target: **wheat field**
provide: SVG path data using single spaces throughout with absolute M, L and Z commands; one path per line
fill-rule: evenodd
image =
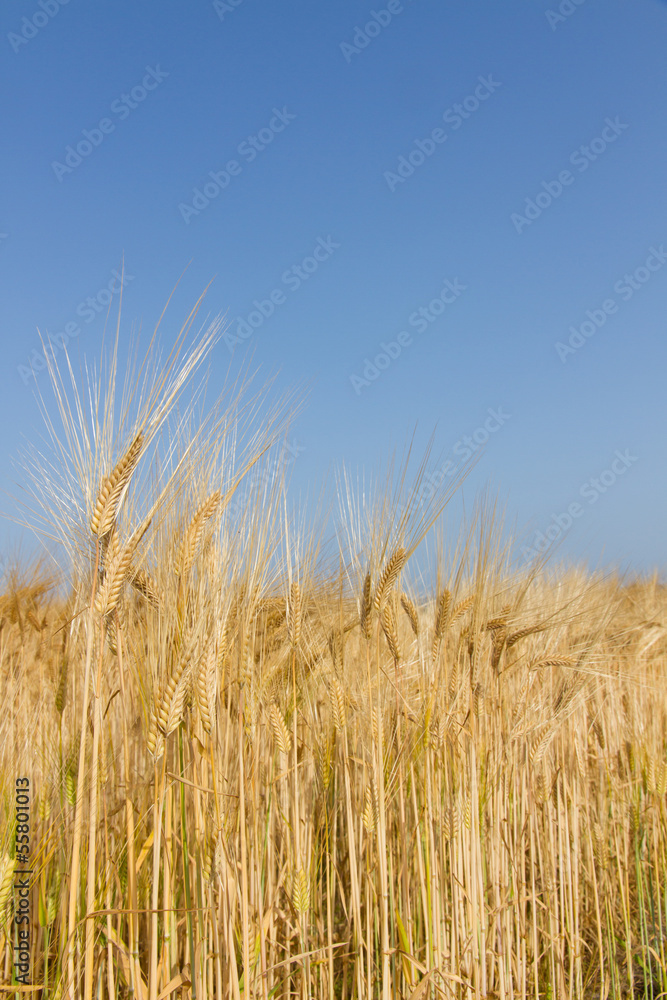
M 289 424 L 291 400 L 265 409 L 265 392 L 234 384 L 207 410 L 200 374 L 220 332 L 216 326 L 186 346 L 195 310 L 173 352 L 163 361 L 153 341 L 146 359 L 120 380 L 116 345 L 100 375 L 51 368 L 52 399 L 44 408 L 49 446 L 27 456 L 32 496 L 31 520 L 58 554 L 56 564 L 10 572 L 0 603 L 0 839 L 0 946 L 3 992 L 72 1000 L 212 998 L 500 998 L 659 997 L 667 992 L 667 900 L 666 593 L 657 579 L 633 580 L 563 568 L 513 568 L 487 506 L 448 556 L 438 547 L 428 574 L 421 557 L 448 496 L 419 501 L 420 476 L 388 480 L 373 495 L 340 478 L 338 528 L 330 538 L 289 506 L 285 476 L 261 471 Z

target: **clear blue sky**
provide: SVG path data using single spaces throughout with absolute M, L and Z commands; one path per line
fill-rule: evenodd
M 10 466 L 23 434 L 34 441 L 41 425 L 27 369 L 39 335 L 72 332 L 70 351 L 98 357 L 113 271 L 125 260 L 123 338 L 137 325 L 150 330 L 186 265 L 163 331 L 168 342 L 208 281 L 207 312 L 228 314 L 236 345 L 220 343 L 214 361 L 214 383 L 248 356 L 286 387 L 306 381 L 312 386 L 307 408 L 294 427 L 293 488 L 316 484 L 343 460 L 353 469 L 374 468 L 418 426 L 417 442 L 423 446 L 435 426 L 441 469 L 465 456 L 465 435 L 486 443 L 483 456 L 465 485 L 466 502 L 489 483 L 531 545 L 575 504 L 577 513 L 559 551 L 576 560 L 641 570 L 667 566 L 667 537 L 664 529 L 667 282 L 666 4 L 653 0 L 478 2 L 319 0 L 206 2 L 7 0 L 0 11 L 3 112 L 0 338 L 2 349 L 0 484 L 5 490 L 16 477 Z M 5 551 L 17 536 L 3 528 Z

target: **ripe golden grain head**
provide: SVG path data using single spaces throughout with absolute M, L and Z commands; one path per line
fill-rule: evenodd
M 416 607 L 411 599 L 404 593 L 401 596 L 401 605 L 409 621 L 415 637 L 418 638 L 420 633 L 420 625 L 418 613 Z
M 336 675 L 331 680 L 329 686 L 329 694 L 334 725 L 335 729 L 338 734 L 342 734 L 345 730 L 347 722 L 345 699 L 343 689 Z
M 304 916 L 310 911 L 310 880 L 305 870 L 301 867 L 294 873 L 292 886 L 291 899 L 294 909 L 299 916 Z
M 90 525 L 91 533 L 101 538 L 108 534 L 114 527 L 118 511 L 123 494 L 129 483 L 141 455 L 144 443 L 144 435 L 140 432 L 109 475 L 105 477 L 96 502 Z
M 399 647 L 398 635 L 396 621 L 392 607 L 389 603 L 385 603 L 382 609 L 380 616 L 381 626 L 391 653 L 396 663 L 400 661 L 401 657 Z
M 220 490 L 216 490 L 202 502 L 192 517 L 184 534 L 175 560 L 174 569 L 177 576 L 183 581 L 189 576 L 207 521 L 216 513 L 222 498 Z
M 394 552 L 387 562 L 378 582 L 373 603 L 374 607 L 377 612 L 381 611 L 407 559 L 407 554 L 404 548 L 398 547 Z
M 270 706 L 269 715 L 269 719 L 271 731 L 276 745 L 278 749 L 282 754 L 289 755 L 292 747 L 292 736 L 277 705 L 274 703 Z
M 361 600 L 360 619 L 361 630 L 365 639 L 370 640 L 371 636 L 371 625 L 373 608 L 372 595 L 372 579 L 369 571 L 365 578 Z
M 288 636 L 291 649 L 295 651 L 300 642 L 301 630 L 301 618 L 302 614 L 301 601 L 301 592 L 298 582 L 295 580 L 291 583 L 287 607 Z

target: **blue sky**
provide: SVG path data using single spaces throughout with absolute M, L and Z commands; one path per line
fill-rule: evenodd
M 525 561 L 548 533 L 571 560 L 640 571 L 667 567 L 664 525 L 667 250 L 665 101 L 667 5 L 654 0 L 475 2 L 319 0 L 156 3 L 8 0 L 0 13 L 1 76 L 5 140 L 0 158 L 1 389 L 0 488 L 10 489 L 18 475 L 10 465 L 24 436 L 34 441 L 40 429 L 31 369 L 39 365 L 39 330 L 93 360 L 100 352 L 108 300 L 118 306 L 116 270 L 124 258 L 123 343 L 137 327 L 150 332 L 184 268 L 163 328 L 167 343 L 207 283 L 206 312 L 227 314 L 230 332 L 213 359 L 213 388 L 252 357 L 267 376 L 278 371 L 278 389 L 309 383 L 308 405 L 294 427 L 293 489 L 312 490 L 343 461 L 353 470 L 371 469 L 406 443 L 416 424 L 418 448 L 435 432 L 438 470 L 446 477 L 474 446 L 484 452 L 464 486 L 466 504 L 488 486 L 522 532 Z M 15 545 L 15 529 L 3 528 L 4 551 Z

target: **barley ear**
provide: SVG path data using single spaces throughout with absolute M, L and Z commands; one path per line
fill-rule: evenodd
M 394 552 L 386 564 L 383 572 L 380 577 L 374 599 L 374 606 L 376 611 L 380 612 L 384 606 L 390 592 L 406 561 L 407 554 L 404 548 L 398 547 Z
M 372 834 L 376 828 L 377 822 L 377 809 L 373 792 L 371 786 L 367 785 L 365 790 L 364 809 L 362 813 L 362 821 L 367 833 Z
M 202 503 L 193 516 L 183 537 L 175 563 L 175 573 L 183 580 L 189 575 L 207 520 L 213 516 L 221 500 L 221 494 L 219 490 L 213 493 Z
M 451 625 L 455 623 L 458 619 L 464 615 L 467 610 L 471 607 L 474 602 L 474 595 L 471 595 L 459 602 L 453 609 L 449 623 Z
M 442 639 L 446 628 L 449 611 L 451 604 L 451 592 L 445 588 L 439 599 L 436 614 L 432 650 L 432 659 L 434 663 L 437 659 Z
M 68 672 L 68 659 L 66 653 L 62 659 L 55 699 L 55 707 L 60 716 L 64 710 L 67 692 Z
M 104 480 L 96 502 L 90 525 L 92 534 L 102 538 L 113 528 L 122 497 L 141 455 L 144 442 L 143 434 L 139 433 L 127 451 L 111 472 Z
M 398 645 L 398 637 L 395 617 L 389 602 L 383 606 L 380 618 L 381 625 L 394 660 L 397 664 L 400 660 L 400 653 Z
M 340 734 L 345 730 L 346 724 L 346 710 L 344 693 L 338 678 L 334 676 L 329 687 L 329 694 L 331 705 L 333 722 L 336 732 Z
M 215 644 L 210 642 L 205 654 L 201 659 L 195 685 L 196 695 L 196 700 L 203 727 L 206 733 L 210 735 L 215 718 L 217 693 L 217 660 Z
M 544 626 L 538 623 L 517 630 L 508 636 L 507 641 L 507 648 L 510 649 L 515 644 L 525 637 L 543 630 Z
M 360 618 L 361 631 L 365 639 L 370 640 L 371 636 L 371 622 L 373 609 L 372 598 L 372 579 L 369 571 L 365 577 L 361 601 Z
M 158 731 L 166 738 L 179 724 L 189 683 L 189 676 L 188 672 L 189 662 L 185 657 L 181 657 L 177 661 L 168 678 L 157 709 L 155 725 Z
M 274 740 L 279 750 L 282 754 L 289 755 L 292 745 L 292 737 L 280 711 L 274 702 L 271 706 L 269 714 L 269 721 Z
M 295 580 L 291 584 L 287 608 L 288 637 L 291 649 L 295 650 L 299 645 L 301 630 L 301 599 L 299 583 Z
M 150 518 L 133 532 L 126 544 L 109 566 L 105 574 L 104 579 L 96 598 L 94 606 L 96 611 L 101 615 L 106 615 L 115 608 L 119 600 L 122 588 L 126 580 L 134 554 L 139 543 L 148 529 L 150 522 Z
M 405 613 L 406 613 L 415 637 L 419 636 L 420 627 L 418 614 L 415 606 L 411 599 L 405 594 L 401 594 L 401 604 Z
M 310 906 L 310 886 L 307 874 L 302 867 L 294 875 L 292 890 L 292 904 L 297 914 L 301 916 L 309 912 Z

